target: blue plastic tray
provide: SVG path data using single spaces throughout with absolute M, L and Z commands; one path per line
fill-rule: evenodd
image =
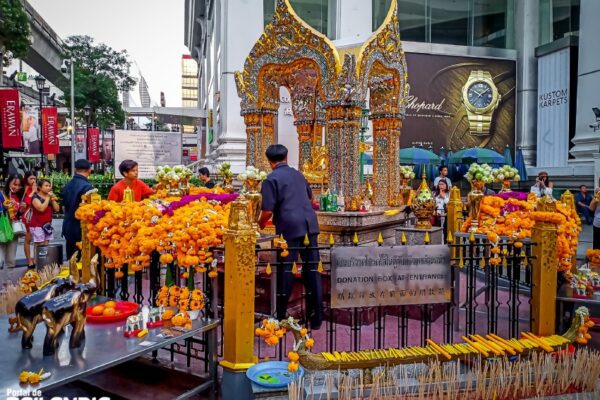
M 287 387 L 289 383 L 297 379 L 303 375 L 304 371 L 301 365 L 299 366 L 298 371 L 293 373 L 288 371 L 288 362 L 282 361 L 269 361 L 257 364 L 247 370 L 246 375 L 251 381 L 261 386 L 271 388 L 280 388 Z

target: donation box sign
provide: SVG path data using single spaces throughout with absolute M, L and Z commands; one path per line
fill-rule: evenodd
M 336 247 L 332 250 L 331 267 L 331 308 L 343 308 L 377 306 L 448 303 L 451 295 L 450 256 L 448 245 L 423 245 L 422 246 L 374 247 Z

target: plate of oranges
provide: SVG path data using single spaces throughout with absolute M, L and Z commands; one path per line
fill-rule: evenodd
M 130 302 L 109 300 L 104 303 L 97 304 L 89 307 L 86 310 L 87 322 L 106 323 L 124 320 L 128 317 L 138 312 L 138 305 L 134 303 Z

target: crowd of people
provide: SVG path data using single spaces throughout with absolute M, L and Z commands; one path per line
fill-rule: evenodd
M 77 244 L 81 239 L 81 225 L 74 215 L 81 202 L 81 196 L 94 188 L 88 180 L 92 165 L 85 159 L 75 161 L 75 172 L 72 178 L 61 191 L 62 205 L 58 203 L 49 180 L 36 178 L 38 171 L 27 171 L 24 176 L 8 175 L 0 196 L 0 212 L 6 215 L 14 226 L 23 226 L 23 243 L 25 257 L 29 268 L 34 268 L 38 246 L 47 244 L 54 239 L 53 215 L 62 210 L 64 214 L 62 235 L 65 239 L 67 257 L 71 257 L 77 249 Z M 311 241 L 316 239 L 318 227 L 314 213 L 308 206 L 312 199 L 310 188 L 306 189 L 308 202 L 298 193 L 290 198 L 289 193 L 281 193 L 279 181 L 294 182 L 296 189 L 304 191 L 299 173 L 287 165 L 287 149 L 280 144 L 268 148 L 267 155 L 273 171 L 263 185 L 263 212 L 261 223 L 265 223 L 267 217 L 272 217 L 278 232 L 283 232 L 287 240 L 293 243 L 308 234 Z M 126 190 L 131 189 L 134 201 L 140 201 L 154 194 L 154 190 L 138 178 L 138 163 L 133 160 L 125 160 L 117 167 L 123 178 L 111 188 L 107 199 L 119 202 L 123 200 Z M 575 196 L 575 204 L 584 224 L 593 225 L 593 248 L 600 250 L 600 189 L 590 192 L 586 185 L 581 185 Z M 440 166 L 433 184 L 436 207 L 434 218 L 434 225 L 446 228 L 446 216 L 452 182 L 448 175 L 448 166 Z M 20 235 L 15 235 L 14 239 L 0 244 L 0 282 L 10 268 L 14 268 Z M 547 172 L 540 170 L 530 191 L 538 196 L 553 195 L 554 184 L 550 180 Z M 199 179 L 208 189 L 215 186 L 208 169 L 204 167 L 198 170 Z M 319 310 L 314 310 L 314 325 L 319 325 L 321 317 Z M 306 254 L 301 256 L 313 263 L 318 255 Z M 313 291 L 315 277 L 307 277 L 307 282 Z M 487 196 L 496 193 L 485 185 L 483 191 Z M 302 224 L 288 219 L 301 214 Z M 301 232 L 287 232 L 294 226 L 302 226 Z M 297 213 L 305 207 L 307 212 Z M 289 257 L 298 257 L 296 253 Z

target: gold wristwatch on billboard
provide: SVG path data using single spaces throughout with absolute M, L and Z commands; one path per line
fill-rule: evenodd
M 488 135 L 489 133 L 494 111 L 500 102 L 501 97 L 489 71 L 477 70 L 471 72 L 462 90 L 463 101 L 466 109 L 469 125 L 469 130 L 472 135 Z

